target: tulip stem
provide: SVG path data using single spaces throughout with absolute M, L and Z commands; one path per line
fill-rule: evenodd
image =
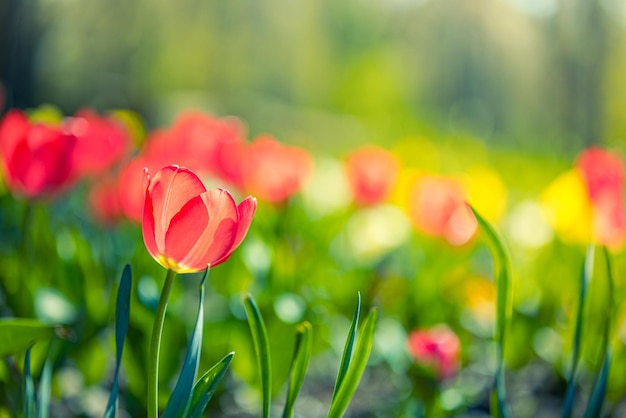
M 162 331 L 169 297 L 173 282 L 177 272 L 168 269 L 164 284 L 161 293 L 158 305 L 152 332 L 150 347 L 148 373 L 148 391 L 147 395 L 148 399 L 147 407 L 148 409 L 148 418 L 158 418 L 158 373 L 159 359 Z

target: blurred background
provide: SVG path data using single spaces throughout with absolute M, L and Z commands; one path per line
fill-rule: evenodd
M 35 109 L 49 103 L 67 116 L 86 106 L 102 114 L 117 109 L 134 111 L 136 146 L 154 129 L 173 125 L 183 110 L 196 109 L 219 118 L 233 114 L 245 124 L 245 138 L 269 132 L 281 142 L 308 150 L 316 164 L 307 184 L 283 202 L 262 202 L 247 239 L 230 261 L 212 273 L 208 291 L 203 369 L 234 349 L 237 353 L 231 372 L 211 405 L 213 416 L 259 416 L 258 378 L 240 295 L 249 290 L 257 296 L 274 343 L 275 393 L 283 391 L 296 322 L 311 320 L 315 335 L 315 355 L 298 410 L 324 416 L 358 291 L 363 294 L 364 308 L 379 306 L 381 317 L 369 367 L 349 416 L 417 416 L 432 407 L 441 414 L 488 417 L 489 392 L 495 367 L 493 339 L 495 293 L 491 255 L 483 242 L 472 235 L 461 239 L 421 223 L 406 206 L 425 205 L 441 190 L 454 195 L 458 180 L 479 210 L 501 230 L 512 252 L 515 275 L 512 325 L 507 355 L 511 401 L 516 417 L 555 416 L 560 410 L 570 364 L 579 281 L 588 235 L 589 196 L 572 170 L 579 153 L 592 145 L 605 146 L 621 158 L 626 140 L 626 2 L 619 0 L 233 0 L 134 0 L 0 0 L 0 109 Z M 130 342 L 124 361 L 123 408 L 129 416 L 143 416 L 146 337 L 164 271 L 146 254 L 137 223 L 102 224 L 85 207 L 89 180 L 75 188 L 70 197 L 33 208 L 3 187 L 0 191 L 0 279 L 11 284 L 13 271 L 23 271 L 15 254 L 22 240 L 23 213 L 33 217 L 31 283 L 24 291 L 24 304 L 0 293 L 2 315 L 33 316 L 76 325 L 77 342 L 68 349 L 53 387 L 57 415 L 99 416 L 110 377 L 112 304 L 100 303 L 112 294 L 124 264 L 130 262 L 136 272 Z M 343 167 L 348 155 L 366 143 L 388 149 L 397 161 L 394 191 L 374 205 L 355 201 Z M 171 387 L 186 340 L 196 286 L 193 280 L 181 280 L 174 291 L 170 320 L 173 325 L 161 383 Z M 423 366 L 406 344 L 414 329 L 441 329 L 443 325 L 458 335 L 448 377 Z M 626 310 L 618 309 L 614 329 L 615 359 L 607 397 L 613 417 L 624 413 L 626 389 Z M 593 345 L 585 350 L 580 389 L 587 395 L 598 363 Z M 625 294 L 620 273 L 626 272 L 623 241 L 611 251 L 617 276 L 615 299 Z M 0 368 L 0 404 L 16 400 L 9 373 Z M 591 314 L 590 341 L 601 333 L 599 319 Z M 72 308 L 67 316 L 54 316 L 62 306 Z M 442 212 L 436 202 L 424 214 Z M 416 176 L 428 180 L 413 187 Z M 623 183 L 617 198 L 623 201 Z
M 625 72 L 626 6 L 620 0 L 482 0 L 298 1 L 154 1 L 3 0 L 0 6 L 0 79 L 8 91 L 7 106 L 26 108 L 52 102 L 68 114 L 85 105 L 100 110 L 123 108 L 136 110 L 150 126 L 167 123 L 180 108 L 197 107 L 222 115 L 235 114 L 247 121 L 252 132 L 271 132 L 279 137 L 316 147 L 343 149 L 362 142 L 390 143 L 404 136 L 417 134 L 470 135 L 491 146 L 544 153 L 574 153 L 578 148 L 598 142 L 616 144 L 623 140 L 626 128 L 621 115 L 626 106 L 625 88 L 620 76 Z

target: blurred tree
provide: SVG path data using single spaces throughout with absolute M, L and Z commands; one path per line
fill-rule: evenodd
M 0 5 L 0 81 L 5 87 L 7 95 L 5 109 L 11 107 L 24 108 L 34 106 L 34 72 L 35 48 L 41 35 L 33 12 L 35 0 L 3 0 Z

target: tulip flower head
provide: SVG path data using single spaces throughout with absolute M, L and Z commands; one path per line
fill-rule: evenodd
M 85 109 L 76 113 L 74 117 L 68 118 L 65 124 L 65 129 L 75 135 L 77 139 L 72 158 L 72 163 L 74 175 L 79 177 L 86 176 L 98 177 L 105 173 L 131 149 L 131 139 L 129 133 L 121 122 L 112 117 L 102 117 L 91 110 Z
M 10 189 L 14 192 L 30 198 L 53 195 L 71 182 L 71 158 L 76 142 L 76 137 L 72 134 L 66 132 L 59 126 L 37 123 L 31 123 L 24 112 L 17 110 L 12 110 L 6 114 L 0 125 L 0 162 L 4 177 Z
M 465 202 L 465 194 L 461 184 L 452 178 L 433 176 L 424 176 L 416 181 L 409 195 L 409 214 L 416 228 L 427 235 L 443 237 L 453 246 L 463 245 L 471 240 L 477 229 L 477 223 L 471 211 Z
M 142 226 L 144 242 L 148 251 L 156 261 L 166 268 L 179 273 L 197 272 L 220 264 L 226 261 L 243 240 L 248 230 L 256 210 L 256 199 L 248 196 L 238 206 L 230 193 L 223 189 L 207 190 L 197 175 L 188 169 L 172 165 L 163 168 L 152 178 L 146 173 L 148 181 L 146 191 Z
M 601 244 L 612 245 L 622 244 L 626 238 L 626 217 L 624 205 L 624 188 L 625 168 L 623 163 L 618 156 L 600 148 L 592 147 L 582 152 L 577 161 L 576 166 L 584 181 L 592 209 L 592 227 L 594 239 Z
M 271 136 L 264 135 L 256 138 L 247 148 L 241 162 L 243 179 L 247 189 L 263 200 L 272 203 L 279 203 L 283 202 L 296 193 L 300 191 L 312 172 L 313 164 L 310 154 L 302 148 L 283 145 Z
M 373 205 L 381 202 L 385 200 L 389 194 L 398 176 L 400 169 L 400 164 L 394 155 L 384 149 L 376 147 L 366 147 L 358 150 L 351 154 L 346 163 L 346 169 L 348 177 L 356 203 L 363 206 Z
M 459 366 L 460 348 L 460 342 L 456 334 L 445 325 L 439 325 L 430 329 L 424 330 L 416 330 L 410 333 L 408 340 L 408 346 L 410 353 L 419 364 L 433 369 L 439 379 L 444 379 L 453 376 L 456 372 Z

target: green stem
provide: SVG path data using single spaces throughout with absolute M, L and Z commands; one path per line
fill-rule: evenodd
M 152 332 L 149 357 L 148 378 L 148 391 L 147 395 L 148 399 L 148 418 L 158 418 L 158 373 L 159 359 L 162 331 L 169 297 L 173 282 L 176 276 L 176 272 L 168 269 L 159 301 Z

